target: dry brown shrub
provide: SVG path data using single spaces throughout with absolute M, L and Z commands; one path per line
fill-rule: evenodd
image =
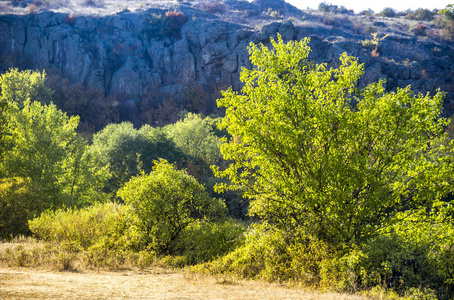
M 185 15 L 181 12 L 175 10 L 173 11 L 167 11 L 165 15 L 165 16 L 167 20 L 169 29 L 172 35 L 178 35 L 180 31 L 180 28 L 185 24 L 187 20 Z
M 66 23 L 70 25 L 74 25 L 76 20 L 75 16 L 73 14 L 69 14 L 65 19 L 65 23 Z

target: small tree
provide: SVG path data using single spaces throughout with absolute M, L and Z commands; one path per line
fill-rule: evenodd
M 202 185 L 184 171 L 180 171 L 163 159 L 155 162 L 152 172 L 148 175 L 142 174 L 133 178 L 118 192 L 118 196 L 128 205 L 132 208 L 130 211 L 139 235 L 143 237 L 143 242 L 159 253 L 172 254 L 175 250 L 178 238 L 184 229 L 198 220 L 223 217 L 225 213 L 225 207 L 223 203 L 210 197 Z
M 252 44 L 249 49 L 251 61 L 255 67 L 251 70 L 243 69 L 240 76 L 244 84 L 241 94 L 227 89 L 217 105 L 226 107 L 226 114 L 221 124 L 233 137 L 220 147 L 225 159 L 234 161 L 226 171 L 217 170 L 217 175 L 230 178 L 234 188 L 242 189 L 251 200 L 250 212 L 291 234 L 303 234 L 315 237 L 338 249 L 355 244 L 377 234 L 377 230 L 387 225 L 398 212 L 430 204 L 452 189 L 448 179 L 452 171 L 452 161 L 443 158 L 430 160 L 426 154 L 437 150 L 433 145 L 434 138 L 441 134 L 447 120 L 438 118 L 444 94 L 438 91 L 434 97 L 413 94 L 409 87 L 385 94 L 383 81 L 370 85 L 358 92 L 355 85 L 363 72 L 363 65 L 358 64 L 357 60 L 344 54 L 340 57 L 341 65 L 337 68 L 328 70 L 325 64 L 313 66 L 307 59 L 309 52 L 308 39 L 284 44 L 279 36 L 278 43 L 271 39 L 274 50 Z

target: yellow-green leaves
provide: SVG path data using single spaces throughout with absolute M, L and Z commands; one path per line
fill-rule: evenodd
M 24 71 L 20 71 L 17 69 L 11 69 L 10 71 L 0 76 L 0 81 L 1 93 L 0 100 L 5 101 L 11 106 L 21 108 L 25 102 L 38 101 L 44 103 L 49 103 L 52 92 L 44 86 L 45 79 L 46 77 L 45 72 L 41 73 L 28 70 Z
M 307 59 L 309 51 L 308 39 L 285 44 L 279 37 L 278 42 L 272 41 L 273 49 L 251 44 L 249 51 L 254 68 L 250 70 L 243 69 L 241 76 L 244 86 L 240 94 L 228 89 L 218 101 L 218 105 L 226 108 L 226 115 L 220 126 L 226 129 L 233 138 L 220 149 L 225 158 L 233 161 L 229 168 L 224 171 L 217 170 L 217 175 L 230 178 L 233 187 L 243 189 L 246 196 L 252 199 L 250 213 L 290 231 L 299 228 L 335 247 L 353 244 L 376 234 L 377 229 L 387 224 L 388 220 L 398 212 L 420 206 L 435 200 L 447 192 L 424 186 L 435 187 L 449 176 L 446 160 L 433 160 L 427 153 L 436 146 L 431 141 L 440 134 L 447 121 L 439 118 L 443 93 L 437 92 L 435 96 L 414 95 L 409 87 L 386 94 L 382 82 L 371 84 L 361 92 L 357 92 L 356 83 L 365 68 L 354 58 L 344 54 L 340 58 L 340 67 L 328 69 L 325 64 L 313 66 Z
M 4 159 L 0 163 L 0 175 L 7 178 L 14 177 L 20 177 L 30 179 L 31 183 L 40 187 L 40 197 L 47 202 L 39 206 L 46 207 L 56 206 L 60 207 L 64 204 L 68 206 L 79 206 L 99 200 L 99 187 L 107 178 L 104 166 L 94 169 L 90 158 L 86 153 L 86 144 L 76 133 L 80 118 L 76 116 L 70 117 L 61 111 L 53 104 L 44 104 L 49 98 L 51 91 L 44 86 L 45 74 L 37 72 L 12 70 L 0 76 L 1 94 L 0 98 L 8 103 L 7 116 L 8 125 L 7 132 L 13 139 L 4 155 Z
M 159 253 L 172 253 L 175 249 L 177 239 L 182 231 L 184 229 L 198 220 L 220 217 L 225 215 L 225 205 L 218 200 L 212 199 L 201 184 L 194 178 L 183 171 L 179 171 L 165 160 L 155 161 L 152 172 L 147 175 L 143 173 L 133 178 L 118 192 L 118 196 L 128 205 L 132 208 L 131 215 L 138 229 L 142 234 L 146 244 Z

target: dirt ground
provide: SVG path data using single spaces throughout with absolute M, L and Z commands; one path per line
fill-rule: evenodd
M 333 294 L 321 294 L 294 288 L 288 288 L 282 285 L 245 281 L 236 281 L 225 279 L 193 275 L 164 269 L 156 269 L 144 271 L 110 272 L 61 272 L 40 270 L 25 268 L 18 269 L 2 268 L 0 272 L 0 299 L 243 299 L 323 299 L 358 300 L 363 298 L 349 295 Z

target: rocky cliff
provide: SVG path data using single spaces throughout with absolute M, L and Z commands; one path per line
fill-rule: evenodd
M 81 83 L 104 90 L 105 95 L 121 95 L 122 99 L 135 106 L 152 90 L 159 91 L 161 95 L 182 95 L 187 87 L 199 86 L 209 93 L 214 93 L 216 89 L 231 86 L 237 90 L 241 87 L 239 76 L 242 67 L 250 67 L 247 48 L 250 42 L 269 44 L 269 38 L 280 34 L 284 40 L 297 40 L 307 37 L 311 38 L 311 58 L 317 63 L 325 62 L 335 66 L 342 51 L 357 57 L 365 64 L 366 71 L 360 83 L 360 87 L 382 78 L 386 79 L 388 91 L 411 84 L 416 92 L 434 92 L 438 87 L 448 92 L 445 102 L 445 112 L 447 116 L 454 112 L 453 81 L 454 68 L 453 61 L 454 57 L 453 44 L 439 38 L 433 34 L 416 35 L 408 32 L 408 25 L 402 29 L 399 20 L 366 16 L 327 15 L 300 11 L 282 1 L 261 1 L 252 2 L 240 1 L 228 1 L 217 7 L 203 7 L 190 3 L 182 3 L 174 10 L 166 8 L 152 8 L 131 12 L 126 10 L 110 15 L 101 16 L 60 13 L 49 11 L 24 15 L 12 14 L 0 16 L 0 52 L 3 71 L 14 66 L 58 72 L 72 83 Z M 379 37 L 390 34 L 382 40 L 374 53 L 368 26 L 374 26 Z M 438 29 L 428 23 L 426 33 Z

